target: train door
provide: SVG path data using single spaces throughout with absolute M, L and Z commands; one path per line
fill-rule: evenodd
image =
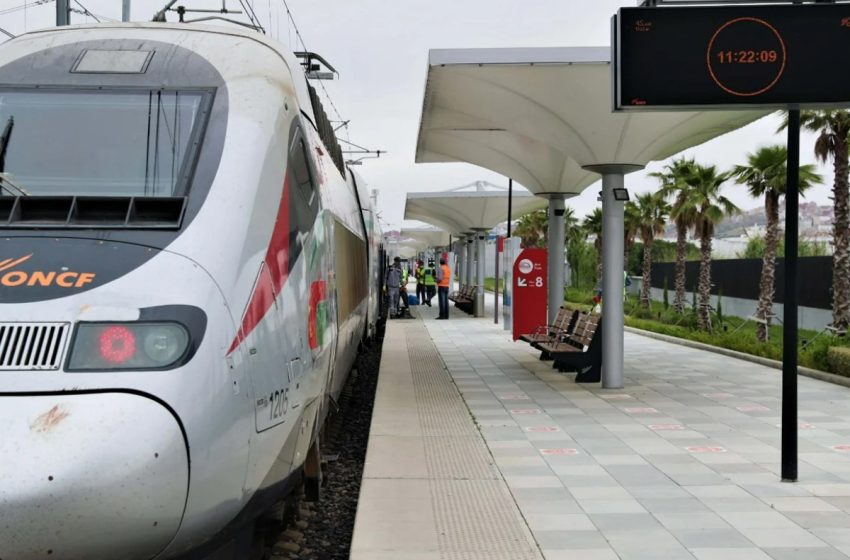
M 295 255 L 294 260 L 297 273 L 293 270 L 293 275 L 299 277 L 300 298 L 295 307 L 299 314 L 286 317 L 287 324 L 296 325 L 301 339 L 306 338 L 298 364 L 293 364 L 293 378 L 290 390 L 290 406 L 298 413 L 293 415 L 298 433 L 295 447 L 293 466 L 298 467 L 305 459 L 307 448 L 311 442 L 322 400 L 324 385 L 330 366 L 327 336 L 328 321 L 325 254 L 327 250 L 325 230 L 320 215 L 320 199 L 318 175 L 310 157 L 309 142 L 301 130 L 297 130 L 290 143 L 289 157 L 290 181 L 292 188 L 290 214 L 290 252 Z

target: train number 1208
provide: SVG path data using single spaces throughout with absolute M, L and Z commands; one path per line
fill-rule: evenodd
M 269 420 L 273 421 L 278 419 L 285 415 L 288 409 L 288 395 L 289 389 L 288 387 L 281 390 L 276 390 L 270 394 L 269 400 L 270 404 L 270 415 Z

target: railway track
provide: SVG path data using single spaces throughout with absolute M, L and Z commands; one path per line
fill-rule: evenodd
M 323 451 L 323 479 L 322 496 L 319 502 L 306 502 L 302 495 L 290 501 L 286 508 L 278 513 L 278 520 L 283 519 L 283 524 L 279 523 L 265 534 L 266 546 L 259 557 L 265 560 L 348 560 L 359 492 L 368 441 L 372 410 L 380 362 L 384 328 L 381 322 L 373 346 L 363 349 L 341 395 L 338 412 L 331 418 L 326 430 L 326 444 Z

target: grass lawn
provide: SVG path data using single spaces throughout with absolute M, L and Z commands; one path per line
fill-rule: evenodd
M 485 278 L 484 287 L 485 285 L 485 290 L 493 292 L 495 289 L 495 278 Z M 504 281 L 501 277 L 499 280 L 500 292 L 504 287 Z

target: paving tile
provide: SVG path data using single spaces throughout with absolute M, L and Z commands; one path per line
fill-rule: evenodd
M 644 499 L 664 499 L 691 498 L 692 495 L 674 483 L 668 482 L 667 484 L 661 485 L 628 485 L 624 486 L 631 496 L 639 500 Z
M 604 549 L 609 547 L 608 542 L 602 534 L 596 531 L 535 531 L 534 536 L 541 549 L 546 550 L 559 550 L 568 549 L 573 551 L 587 549 Z M 576 553 L 577 559 L 582 557 L 580 553 Z
M 652 513 L 694 513 L 709 512 L 708 507 L 696 498 L 644 498 L 638 500 L 645 509 Z
M 758 528 L 740 528 L 739 531 L 757 546 L 764 548 L 772 547 L 779 548 L 811 548 L 826 547 L 827 543 L 817 537 L 804 529 L 799 528 L 783 528 L 779 529 L 773 528 L 768 529 Z
M 788 512 L 840 512 L 838 508 L 822 499 L 813 497 L 777 497 L 766 500 L 776 511 Z
M 690 549 L 711 547 L 722 548 L 741 548 L 753 545 L 747 538 L 738 531 L 732 528 L 690 528 L 671 530 L 672 534 L 686 547 Z
M 662 530 L 663 528 L 657 519 L 648 513 L 598 513 L 596 514 L 590 514 L 589 518 L 599 530 L 606 533 L 612 531 L 633 531 Z
M 811 530 L 821 528 L 845 528 L 850 527 L 850 515 L 843 512 L 800 511 L 785 511 L 784 514 L 792 521 L 803 528 Z
M 840 551 L 830 547 L 822 547 L 800 548 L 791 547 L 787 548 L 766 548 L 765 551 L 773 560 L 845 560 L 849 557 Z
M 620 558 L 611 548 L 604 548 L 602 549 L 583 549 L 579 550 L 571 549 L 564 550 L 550 549 L 546 549 L 542 550 L 545 560 L 551 560 L 620 560 Z
M 721 512 L 720 516 L 732 526 L 739 529 L 749 528 L 752 529 L 798 529 L 799 527 L 779 512 L 770 511 L 764 512 Z
M 596 527 L 589 517 L 583 514 L 560 514 L 538 513 L 527 513 L 525 517 L 530 529 L 534 531 L 596 531 Z
M 724 519 L 717 514 L 712 512 L 685 513 L 677 512 L 675 513 L 654 513 L 655 516 L 663 526 L 672 531 L 684 529 L 692 529 L 696 528 L 707 529 L 723 529 L 731 527 Z
M 698 560 L 771 560 L 770 556 L 759 548 L 752 547 L 738 548 L 718 548 L 713 547 L 709 548 L 691 548 L 690 550 Z
M 617 500 L 595 499 L 586 499 L 584 500 L 579 500 L 579 504 L 586 513 L 591 514 L 614 513 L 642 513 L 646 512 L 645 508 L 637 501 L 633 499 Z
M 812 529 L 811 532 L 815 535 L 831 545 L 838 547 L 839 546 L 846 547 L 850 546 L 850 527 L 817 528 Z
M 630 494 L 623 488 L 619 486 L 590 486 L 586 487 L 580 487 L 570 488 L 570 491 L 578 501 L 594 499 L 617 500 L 626 500 L 631 498 Z

